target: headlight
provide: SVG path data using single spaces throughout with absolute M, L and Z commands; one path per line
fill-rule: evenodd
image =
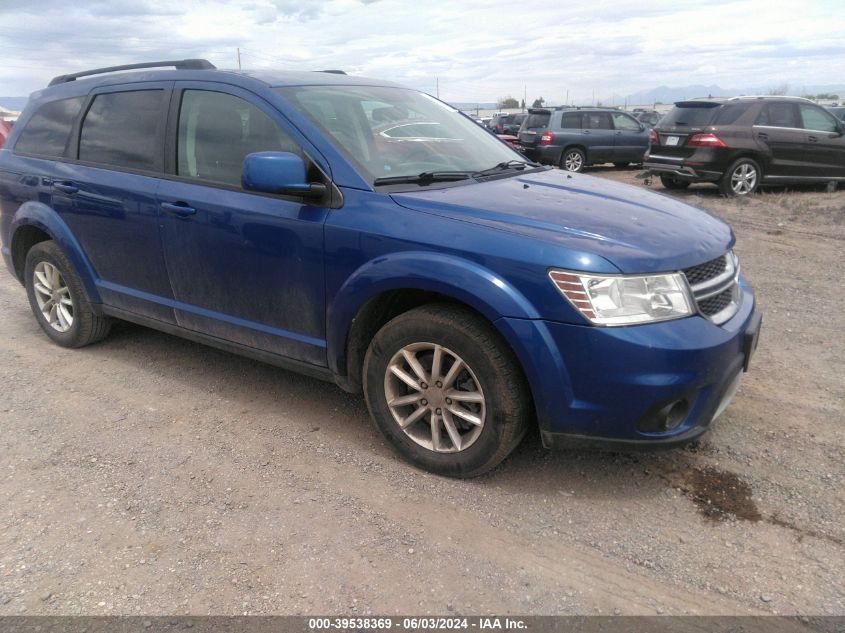
M 627 276 L 606 276 L 551 270 L 548 275 L 561 293 L 591 322 L 598 325 L 616 326 L 652 322 L 685 317 L 695 312 L 683 273 Z

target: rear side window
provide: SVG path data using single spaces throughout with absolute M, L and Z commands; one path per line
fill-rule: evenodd
M 96 96 L 83 121 L 79 146 L 79 159 L 83 161 L 139 170 L 158 171 L 162 169 L 162 150 L 159 133 L 165 101 L 163 90 L 146 90 L 100 94 Z
M 719 108 L 713 124 L 716 125 L 730 125 L 734 123 L 751 107 L 752 103 L 750 102 L 741 102 L 739 103 L 731 103 L 723 105 Z
M 550 119 L 550 115 L 549 111 L 544 113 L 532 113 L 528 115 L 524 124 L 526 129 L 539 129 L 548 127 Z
M 562 114 L 561 129 L 579 129 L 583 126 L 581 121 L 582 117 L 580 112 L 567 112 Z
M 711 103 L 702 103 L 693 105 L 675 106 L 661 121 L 661 127 L 687 126 L 688 127 L 701 127 L 711 125 L 719 109 L 719 105 Z
M 32 116 L 21 133 L 15 146 L 16 152 L 52 157 L 60 157 L 64 155 L 74 122 L 84 102 L 85 97 L 77 97 L 50 102 L 44 105 Z
M 833 132 L 837 131 L 838 126 L 834 117 L 820 108 L 813 106 L 803 104 L 799 106 L 802 122 L 805 129 L 818 131 Z
M 755 124 L 760 125 L 776 127 L 797 128 L 801 128 L 797 116 L 796 109 L 792 103 L 767 103 L 756 118 Z
M 584 128 L 589 129 L 612 129 L 611 116 L 605 112 L 589 112 L 584 114 Z

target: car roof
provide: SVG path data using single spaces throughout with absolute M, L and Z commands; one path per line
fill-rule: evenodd
M 254 86 L 259 83 L 266 87 L 338 85 L 362 86 L 403 87 L 392 82 L 364 77 L 347 75 L 341 71 L 240 70 L 221 69 L 211 68 L 199 69 L 195 67 L 180 69 L 143 69 L 123 71 L 123 67 L 114 67 L 115 71 L 108 69 L 102 74 L 84 77 L 77 77 L 73 74 L 56 77 L 49 86 L 32 94 L 31 99 L 36 100 L 45 97 L 53 98 L 86 94 L 91 90 L 96 88 L 127 83 L 135 83 L 184 80 L 189 81 L 214 81 L 246 87 Z
M 709 104 L 720 105 L 741 101 L 789 101 L 813 103 L 811 100 L 803 97 L 771 95 L 743 95 L 745 96 L 723 97 L 704 97 L 678 101 L 673 104 L 677 106 Z

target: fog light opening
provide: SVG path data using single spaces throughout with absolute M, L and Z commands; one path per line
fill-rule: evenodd
M 645 414 L 641 419 L 638 428 L 641 432 L 652 433 L 664 433 L 674 430 L 680 426 L 686 418 L 690 410 L 693 399 L 689 395 L 685 397 L 674 399 L 656 407 Z

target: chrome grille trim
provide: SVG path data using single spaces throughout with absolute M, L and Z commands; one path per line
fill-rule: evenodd
M 741 289 L 739 285 L 740 266 L 738 260 L 731 250 L 720 258 L 694 267 L 688 268 L 683 271 L 687 279 L 699 313 L 713 323 L 720 324 L 725 322 L 735 315 L 738 310 L 741 299 Z M 713 313 L 708 300 L 719 296 L 730 291 L 730 300 L 725 307 Z M 722 262 L 717 260 L 721 258 L 724 262 L 722 271 L 716 275 L 693 284 L 689 282 L 690 277 L 698 279 L 703 271 L 722 268 Z

